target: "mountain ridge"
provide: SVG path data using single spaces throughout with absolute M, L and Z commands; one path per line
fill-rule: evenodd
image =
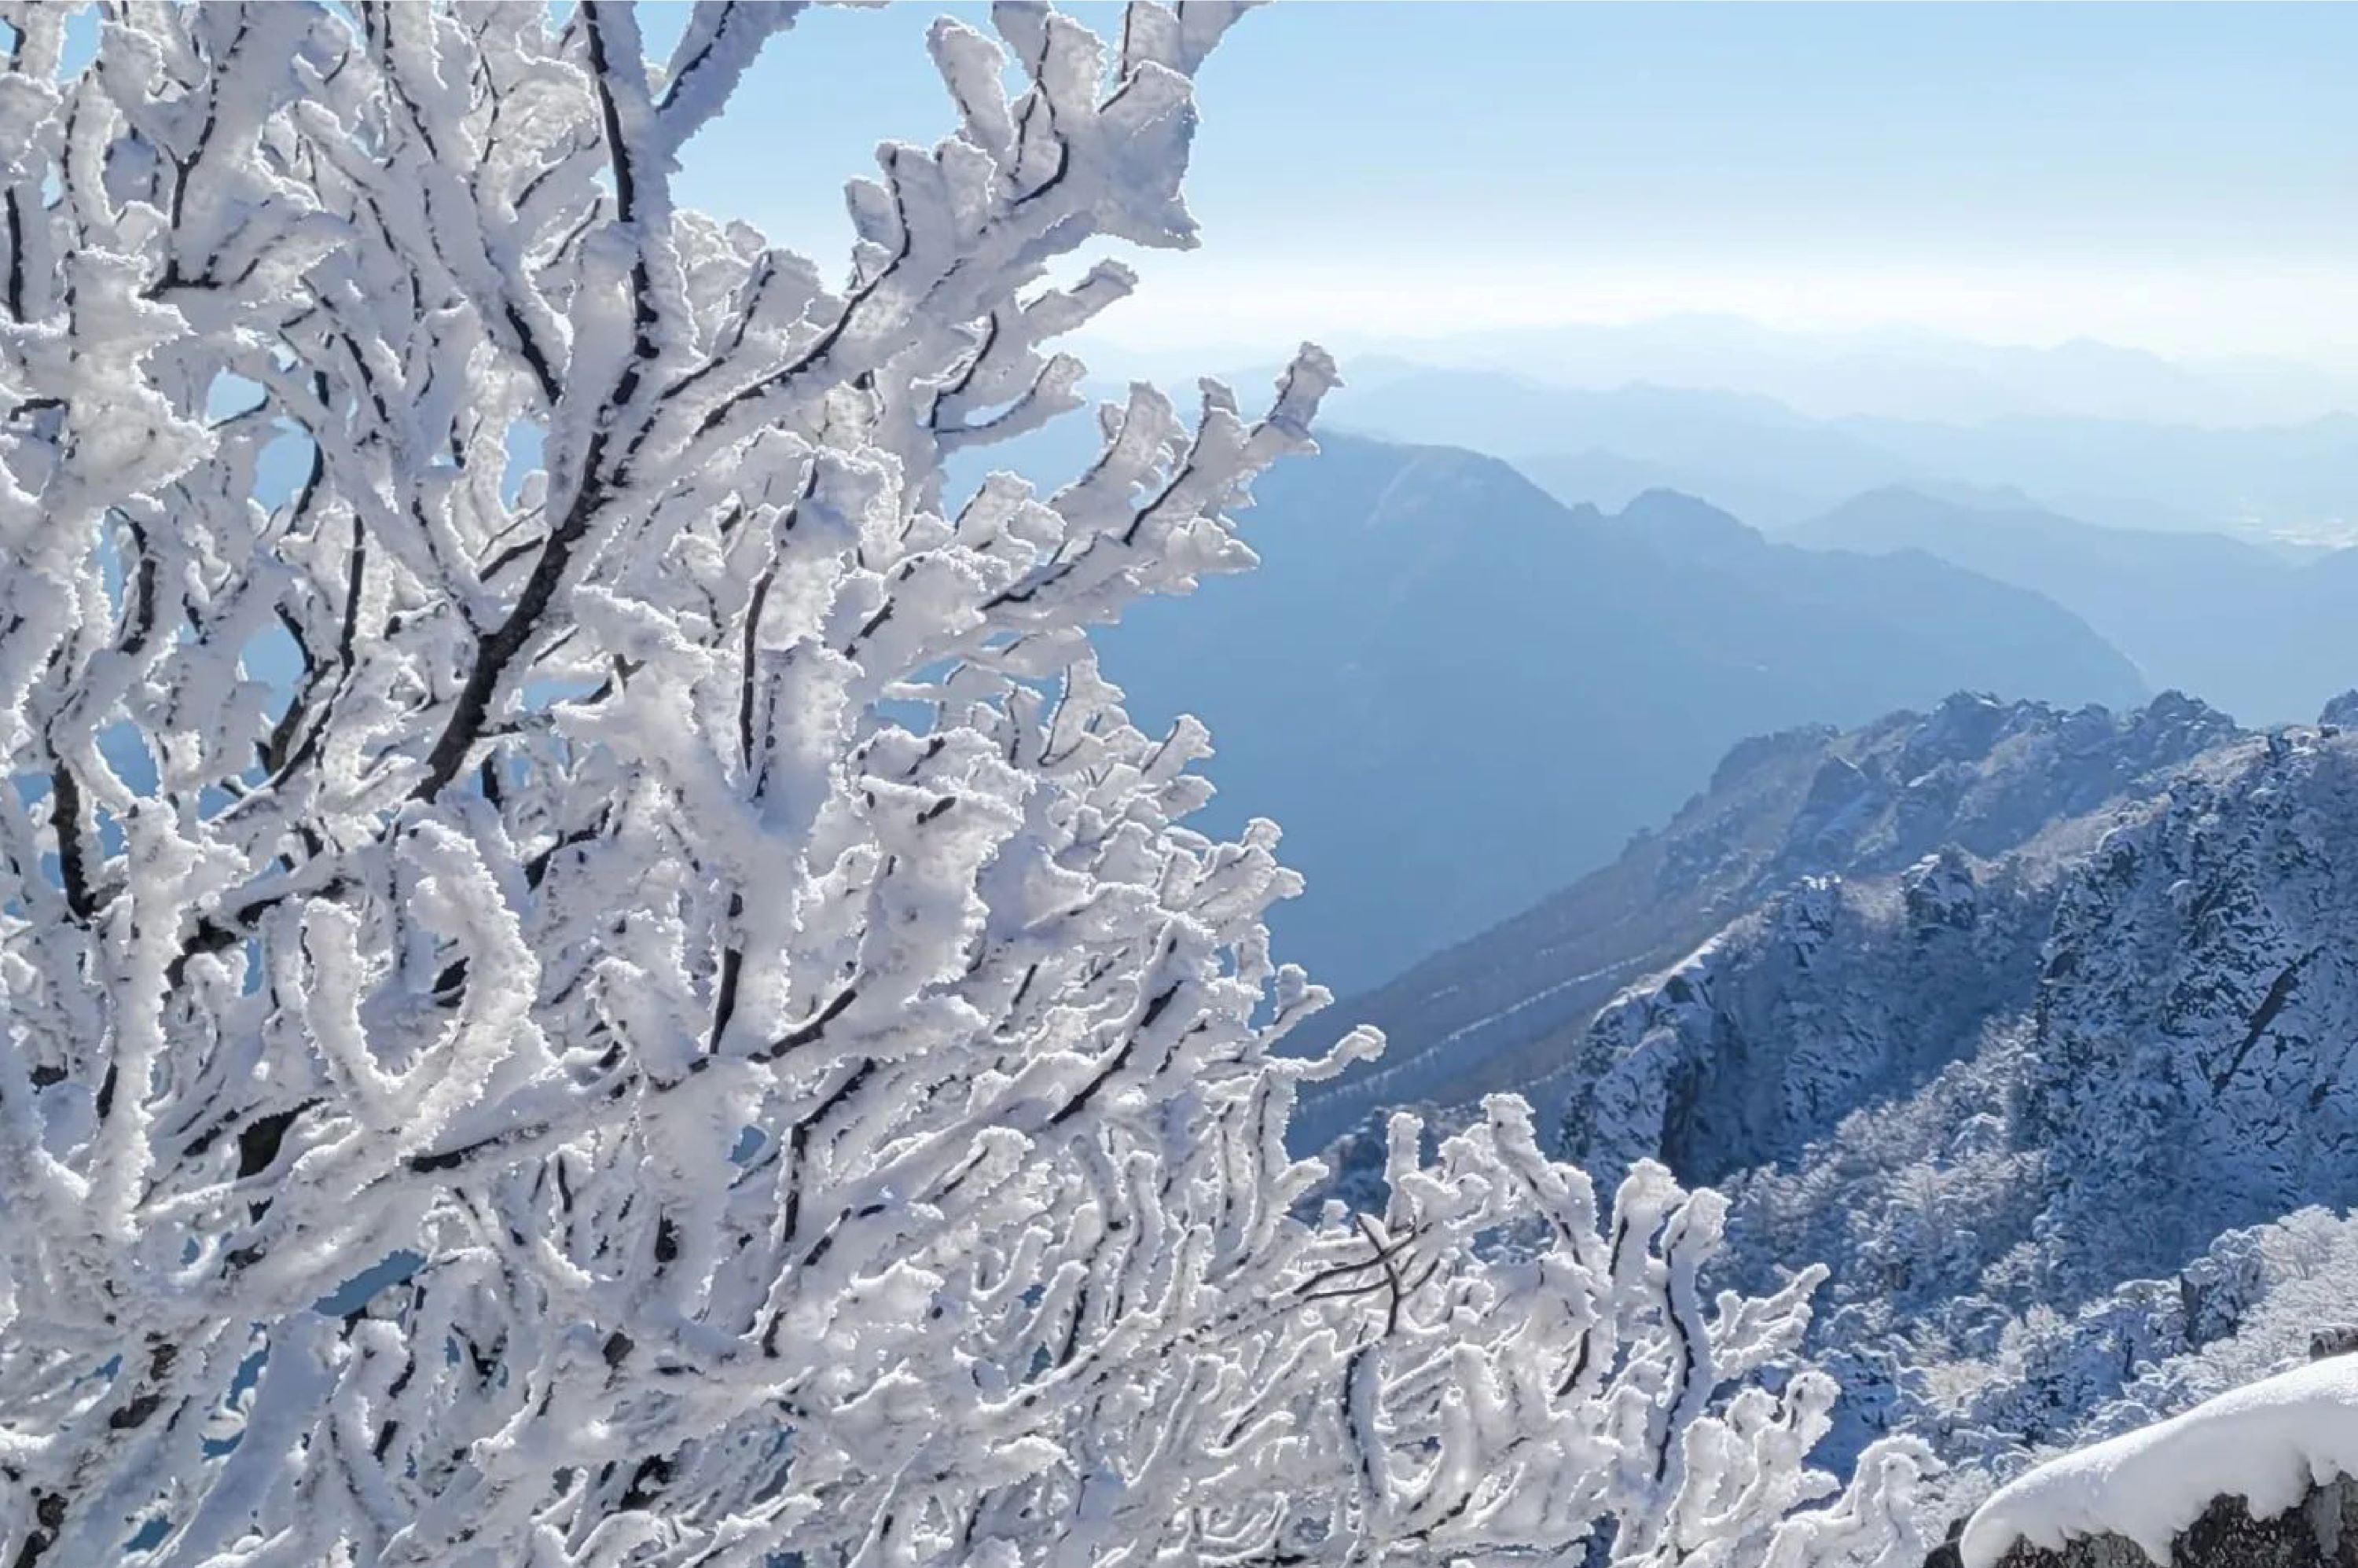
M 1476 370 L 1431 370 L 1338 395 L 1329 418 L 1338 427 L 1461 444 L 1505 456 L 1563 500 L 1618 505 L 1639 488 L 1666 484 L 1693 492 L 1774 532 L 1885 484 L 2013 486 L 2069 514 L 2110 526 L 2221 532 L 2256 538 L 2351 535 L 2346 498 L 2358 470 L 2358 416 L 2340 410 L 2285 423 L 2204 426 L 2080 414 L 2006 414 L 1970 422 L 1854 413 L 1816 419 L 1763 395 L 1640 382 L 1612 388 L 1566 387 L 1537 377 Z

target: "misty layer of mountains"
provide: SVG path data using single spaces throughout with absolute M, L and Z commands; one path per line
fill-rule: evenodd
M 1311 891 L 1273 920 L 1287 953 L 1340 992 L 1364 989 L 1563 885 L 1665 815 L 1743 735 L 1812 720 L 1850 724 L 1962 687 L 2082 703 L 2134 704 L 2147 688 L 2130 660 L 2052 600 L 1917 551 L 1869 555 L 1776 544 L 1718 510 L 1674 493 L 1646 493 L 1614 514 L 1561 504 L 1503 462 L 1457 449 L 1390 444 L 1327 433 L 1317 459 L 1282 466 L 1260 481 L 1244 534 L 1262 560 L 1252 573 L 1208 581 L 1191 600 L 1145 605 L 1099 639 L 1104 667 L 1149 723 L 1191 710 L 1209 724 L 1217 752 L 1211 827 L 1232 829 L 1248 812 L 1275 817 Z
M 2358 548 L 2296 551 L 2201 528 L 2201 497 L 2223 514 L 2254 481 L 2276 486 L 2283 514 L 2321 519 L 2358 489 L 2358 421 L 2331 416 L 2299 427 L 2169 427 L 2076 416 L 2011 416 L 1970 427 L 1859 418 L 1812 421 L 1757 395 L 1627 387 L 1597 393 L 1390 362 L 1337 397 L 1336 419 L 1485 444 L 1492 455 L 1552 441 L 1555 452 L 1509 463 L 1472 450 L 1321 430 L 1322 456 L 1268 474 L 1244 523 L 1260 569 L 1207 584 L 1193 602 L 1148 605 L 1102 639 L 1106 668 L 1150 722 L 1195 711 L 1220 748 L 1211 827 L 1232 830 L 1249 811 L 1275 817 L 1311 892 L 1272 922 L 1288 951 L 1341 993 L 1364 990 L 1570 882 L 1675 808 L 1743 736 L 1806 722 L 1848 725 L 1965 688 L 2060 703 L 2132 704 L 2156 690 L 2184 690 L 2254 725 L 2301 719 L 2358 675 Z M 2174 500 L 2120 503 L 2140 528 L 2093 523 L 2028 499 L 2025 484 L 2087 487 L 2109 471 Z M 1747 497 L 1779 525 L 1765 530 L 1729 497 Z
M 2043 346 L 1994 344 L 1962 339 L 1915 325 L 1837 332 L 1773 327 L 1736 317 L 1690 314 L 1618 324 L 1577 324 L 1494 332 L 1472 331 L 1382 345 L 1385 354 L 1352 353 L 1353 365 L 1371 373 L 1424 364 L 1509 371 L 1541 365 L 1553 384 L 1608 390 L 1634 384 L 1718 388 L 1766 396 L 1814 418 L 1868 414 L 1909 419 L 1967 424 L 2014 416 L 2063 416 L 2216 427 L 2305 422 L 2358 403 L 2358 377 L 2317 364 L 2244 355 L 2190 361 L 2083 339 Z
M 2226 535 L 2100 527 L 2020 502 L 1946 500 L 1896 487 L 1864 494 L 1777 535 L 1790 542 L 1842 550 L 1881 553 L 1913 549 L 2045 595 L 2078 615 L 2136 664 L 2150 687 L 2195 691 L 2249 723 L 2288 722 L 2314 715 L 2323 702 L 2358 679 L 2358 549 L 2302 562 Z
M 1732 1194 L 1730 1282 L 1766 1284 L 1802 1260 L 1832 1267 L 1811 1348 L 1846 1385 L 1835 1458 L 1882 1430 L 1909 1429 L 1983 1466 L 2180 1405 L 2220 1368 L 2259 1369 L 2304 1353 L 2318 1317 L 2285 1307 L 2320 1274 L 2358 1284 L 2358 1239 L 2334 1217 L 2358 1192 L 2358 697 L 2339 701 L 2319 724 L 2251 733 L 2200 703 L 2171 694 L 2127 713 L 1963 697 L 1843 733 L 1817 728 L 1748 741 L 1729 753 L 1705 791 L 1610 867 L 1379 992 L 1369 1010 L 1393 1034 L 1378 1104 L 1428 1104 L 1445 1125 L 1482 1088 L 1520 1088 L 1554 1122 L 1557 1148 L 1607 1183 L 1641 1156 Z M 1365 1097 L 1347 1088 L 1313 1111 L 1359 1110 L 1359 1127 L 1336 1151 L 1345 1183 L 1364 1179 L 1381 1154 Z
M 1493 372 L 1591 393 L 1640 385 L 1714 389 L 1768 399 L 1814 420 L 1861 415 L 1960 426 L 2009 418 L 2067 417 L 2211 428 L 2301 424 L 2358 406 L 2358 373 L 2349 368 L 2251 354 L 2188 359 L 2083 339 L 2041 346 L 1992 344 L 1912 324 L 1843 331 L 1773 326 L 1735 316 L 1692 313 L 1636 321 L 1466 330 L 1408 337 L 1374 335 L 1327 344 L 1341 355 L 1355 392 L 1433 370 Z M 1084 356 L 1094 366 L 1178 385 L 1202 371 L 1203 347 L 1145 354 L 1110 343 L 1093 342 Z M 1258 384 L 1276 370 L 1273 362 L 1235 380 L 1238 385 Z
M 1312 892 L 1274 921 L 1290 952 L 1341 993 L 1366 989 L 1570 882 L 1675 809 L 1737 739 L 1804 722 L 1848 725 L 1964 688 L 2068 704 L 2132 705 L 2154 690 L 2184 689 L 2254 724 L 2309 716 L 2358 674 L 2358 549 L 2301 560 L 2224 535 L 2099 527 L 2019 503 L 1949 500 L 1898 488 L 1867 492 L 1774 535 L 1677 492 L 1645 491 L 1612 511 L 1560 503 L 1505 462 L 1466 451 L 1325 433 L 1321 456 L 1267 475 L 1245 524 L 1260 569 L 1206 583 L 1193 601 L 1147 605 L 1102 638 L 1106 668 L 1150 722 L 1189 709 L 1209 723 L 1219 752 L 1212 827 L 1233 829 L 1249 811 L 1278 819 Z
M 1462 444 L 1507 457 L 1553 494 L 1610 505 L 1646 488 L 1668 487 L 1700 495 L 1771 531 L 1823 512 L 1862 492 L 1890 485 L 2013 489 L 2074 517 L 2111 526 L 2346 537 L 2358 465 L 2358 416 L 2334 413 L 2296 424 L 2218 427 L 2078 416 L 2007 416 L 1968 424 L 1864 415 L 1813 419 L 1764 395 L 1637 384 L 1608 390 L 1570 389 L 1494 372 L 1422 370 L 1344 394 L 1334 406 L 1334 421 L 1384 437 Z

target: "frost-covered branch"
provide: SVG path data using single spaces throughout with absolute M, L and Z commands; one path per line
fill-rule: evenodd
M 1265 822 L 1224 843 L 1183 826 L 1206 796 L 1201 726 L 1142 734 L 1088 656 L 1087 627 L 1253 559 L 1227 515 L 1271 461 L 1302 451 L 1333 365 L 1305 348 L 1259 415 L 1210 384 L 1191 420 L 1147 386 L 1101 413 L 1101 457 L 1053 494 L 1001 473 L 953 505 L 945 454 L 1012 437 L 1074 406 L 1080 368 L 1053 345 L 1132 286 L 1112 261 L 1060 287 L 1049 269 L 1101 239 L 1184 247 L 1191 78 L 1238 7 L 1132 5 L 1116 50 L 1058 14 L 1002 6 L 997 27 L 1029 84 L 1008 96 L 1001 45 L 946 21 L 930 37 L 961 128 L 932 149 L 892 144 L 849 197 L 860 237 L 844 279 L 671 200 L 673 163 L 796 8 L 700 5 L 661 69 L 622 5 L 361 4 L 352 7 L 123 5 L 103 13 L 93 62 L 62 73 L 63 7 L 15 5 L 0 94 L 0 1560 L 18 1566 L 497 1565 L 1501 1561 L 1606 1551 L 1624 1562 L 1797 1561 L 1891 1545 L 1905 1454 L 1835 1508 L 1806 1513 L 1824 1384 L 1744 1385 L 1792 1350 L 1811 1276 L 1766 1302 L 1701 1296 L 1720 1209 L 1641 1170 L 1600 1227 L 1585 1178 L 1539 1159 L 1518 1105 L 1422 1160 L 1404 1126 L 1385 1215 L 1298 1213 L 1319 1172 L 1282 1150 L 1296 1085 L 1340 1065 L 1277 1050 L 1325 993 L 1271 955 L 1262 915 L 1298 889 Z

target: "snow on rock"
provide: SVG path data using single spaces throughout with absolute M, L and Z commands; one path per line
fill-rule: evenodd
M 2134 1541 L 2158 1563 L 2170 1561 L 2172 1542 L 2223 1497 L 2241 1497 L 2255 1520 L 2284 1513 L 2320 1484 L 2358 1473 L 2358 1359 L 2339 1356 L 2236 1390 L 2166 1422 L 2093 1445 L 2033 1470 L 1999 1490 L 1972 1516 L 1959 1544 L 1963 1568 L 1994 1568 L 2018 1541 L 2058 1551 L 2071 1539 L 2114 1533 Z

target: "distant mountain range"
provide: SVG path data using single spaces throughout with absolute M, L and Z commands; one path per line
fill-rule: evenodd
M 2299 557 L 2245 540 L 2169 527 L 2125 529 L 2073 520 L 2028 501 L 2003 466 L 1969 480 L 1868 439 L 1896 421 L 1812 421 L 1763 398 L 1642 387 L 1596 395 L 1528 387 L 1489 375 L 1379 363 L 1336 411 L 1509 445 L 1576 430 L 1661 459 L 1531 459 L 1542 475 L 1587 469 L 1606 503 L 1570 505 L 1504 462 L 1469 450 L 1322 431 L 1323 455 L 1267 475 L 1243 532 L 1264 562 L 1255 573 L 1207 582 L 1194 603 L 1144 605 L 1099 639 L 1106 668 L 1150 723 L 1189 709 L 1209 724 L 1218 751 L 1207 827 L 1230 831 L 1250 813 L 1276 818 L 1310 890 L 1272 921 L 1284 950 L 1344 994 L 1365 990 L 1574 881 L 1691 794 L 1724 748 L 1746 734 L 1813 721 L 1846 726 L 1963 687 L 2059 702 L 2133 705 L 2156 688 L 2190 690 L 2250 723 L 2291 720 L 2358 678 L 2358 629 L 2342 610 L 2358 586 L 2358 550 Z M 1769 535 L 1654 481 L 1685 473 L 1680 453 L 1695 454 L 1784 523 Z M 1087 460 L 1086 422 L 1069 419 L 989 460 L 1055 483 Z M 2292 442 L 2288 430 L 2190 432 L 2213 444 Z M 1505 738 L 1516 750 L 1495 765 L 1465 766 L 1466 752 Z M 1897 470 L 1909 482 L 1858 490 L 1859 480 Z M 2333 420 L 2309 432 L 2331 456 Z
M 1606 390 L 1636 382 L 1724 388 L 1771 397 L 1815 418 L 1862 414 L 1963 424 L 2021 416 L 2118 419 L 2213 427 L 2299 422 L 2358 406 L 2358 377 L 2298 362 L 2256 356 L 2190 362 L 2084 339 L 2047 346 L 1986 344 L 1912 327 L 1836 332 L 1779 330 L 1728 316 L 1688 315 L 1628 324 L 1545 327 L 1390 345 L 1387 352 L 1419 362 L 1530 373 L 1568 386 Z
M 1729 743 L 1758 730 L 1818 720 L 1848 725 L 1963 686 L 2072 703 L 2135 704 L 2146 690 L 2131 662 L 2053 601 L 1917 552 L 1869 557 L 1777 545 L 1725 514 L 1681 495 L 1645 494 L 1615 514 L 1562 505 L 1503 462 L 1466 451 L 1325 435 L 1319 458 L 1282 466 L 1260 482 L 1243 533 L 1262 561 L 1252 573 L 1207 581 L 1191 602 L 1142 605 L 1099 639 L 1103 666 L 1150 724 L 1191 710 L 1209 725 L 1217 750 L 1207 827 L 1223 831 L 1264 813 L 1285 827 L 1284 859 L 1306 876 L 1309 892 L 1273 919 L 1283 951 L 1342 992 L 1367 988 L 1574 880 L 1690 793 Z
M 2312 717 L 2330 697 L 2358 683 L 2358 549 L 2301 563 L 2228 536 L 2098 527 L 2026 504 L 1942 499 L 1900 488 L 1866 493 L 1779 535 L 1781 540 L 1817 546 L 1877 553 L 1915 549 L 2044 595 L 2073 611 L 2136 663 L 2150 687 L 2195 692 L 2250 724 L 2282 723 Z
M 2104 525 L 2345 541 L 2358 535 L 2358 416 L 2337 413 L 2294 424 L 2220 427 L 2075 416 L 2010 415 L 1969 424 L 1860 415 L 1814 419 L 1764 395 L 1642 384 L 1585 390 L 1494 372 L 1390 367 L 1370 384 L 1336 395 L 1332 423 L 1382 437 L 1456 444 L 1504 457 L 1562 500 L 1616 507 L 1647 488 L 1669 487 L 1700 496 L 1773 532 L 1816 515 L 1863 492 L 1889 486 L 2007 488 L 2070 515 Z

